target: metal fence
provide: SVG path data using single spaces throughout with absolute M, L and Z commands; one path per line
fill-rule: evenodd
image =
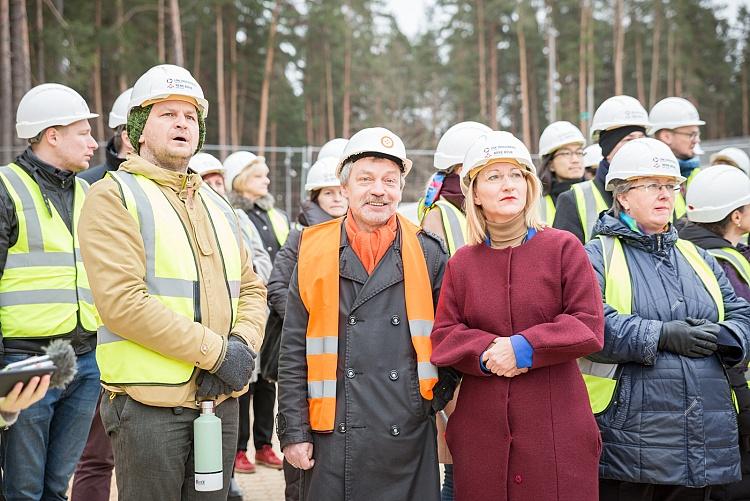
M 265 155 L 270 171 L 271 184 L 269 189 L 276 199 L 276 206 L 286 211 L 292 219 L 296 218 L 301 202 L 305 196 L 303 189 L 308 170 L 316 158 L 320 148 L 316 146 L 305 146 L 301 147 L 265 147 Z M 433 150 L 409 150 L 407 154 L 413 161 L 414 166 L 407 180 L 403 196 L 403 203 L 416 202 L 423 193 L 433 171 Z M 701 141 L 701 146 L 705 152 L 702 158 L 706 163 L 711 155 L 728 146 L 739 148 L 750 154 L 750 136 L 726 139 Z M 252 145 L 235 147 L 209 144 L 204 146 L 203 150 L 216 156 L 221 159 L 233 151 L 242 150 L 257 152 L 258 148 Z M 0 165 L 8 164 L 22 149 L 18 147 L 0 146 Z M 92 165 L 104 162 L 104 144 L 101 144 Z

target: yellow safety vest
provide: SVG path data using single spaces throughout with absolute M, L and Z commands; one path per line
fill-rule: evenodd
M 574 194 L 579 217 L 584 234 L 584 243 L 590 240 L 593 228 L 599 217 L 599 214 L 609 208 L 606 203 L 601 193 L 592 180 L 574 184 L 571 188 Z
M 87 331 L 94 332 L 101 322 L 94 305 L 86 273 L 80 256 L 77 228 L 81 210 L 89 184 L 81 179 L 75 178 L 73 213 L 71 232 L 53 204 L 46 203 L 39 186 L 25 170 L 14 163 L 0 167 L 0 179 L 5 186 L 13 202 L 18 222 L 18 237 L 16 243 L 8 249 L 7 261 L 0 280 L 0 324 L 5 338 L 44 338 L 58 336 L 73 331 L 78 323 Z
M 685 187 L 689 187 L 692 182 L 697 174 L 701 171 L 701 167 L 699 167 L 692 170 L 685 183 Z
M 632 314 L 632 286 L 628 265 L 623 247 L 619 238 L 608 236 L 599 236 L 602 246 L 605 271 L 605 281 L 604 302 L 622 314 Z M 598 414 L 604 412 L 609 406 L 616 389 L 618 375 L 618 364 L 605 364 L 593 362 L 582 357 L 578 362 L 586 385 L 593 413 Z M 675 246 L 687 261 L 715 302 L 720 322 L 724 320 L 724 307 L 723 298 L 718 281 L 709 266 L 698 252 L 694 244 L 686 240 L 678 239 Z
M 681 218 L 686 215 L 687 211 L 687 206 L 685 198 L 682 193 L 678 191 L 675 196 L 675 201 L 673 213 L 673 220 Z
M 197 261 L 186 229 L 177 212 L 155 182 L 143 176 L 121 171 L 108 173 L 118 183 L 125 207 L 138 224 L 145 249 L 146 265 L 145 283 L 149 294 L 164 304 L 167 308 L 196 322 L 200 322 L 200 285 Z M 121 337 L 102 325 L 98 330 L 98 342 L 96 356 L 103 382 L 115 385 L 183 385 L 191 379 L 194 369 L 194 364 L 168 357 Z M 236 323 L 241 279 L 240 247 L 243 243 L 237 218 L 229 203 L 204 183 L 198 191 L 200 198 L 195 203 L 203 203 L 216 236 L 223 264 L 224 275 L 232 309 L 232 326 Z
M 746 284 L 750 285 L 750 264 L 746 258 L 739 252 L 735 249 L 730 247 L 723 248 L 707 249 L 708 253 L 718 259 L 723 260 L 731 264 Z
M 428 212 L 434 208 L 440 211 L 443 228 L 450 257 L 460 248 L 465 245 L 467 232 L 467 224 L 466 217 L 463 212 L 451 203 L 443 200 L 438 200 L 429 208 L 424 207 L 424 200 L 420 199 L 418 208 L 418 212 L 420 224 Z
M 539 214 L 542 221 L 549 225 L 553 224 L 556 213 L 556 210 L 554 202 L 551 195 L 547 195 L 540 198 L 539 203 Z
M 287 238 L 290 231 L 289 223 L 285 215 L 275 208 L 271 208 L 267 213 L 269 217 L 274 234 L 280 246 L 283 246 Z

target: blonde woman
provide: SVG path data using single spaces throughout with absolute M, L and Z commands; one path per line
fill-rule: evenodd
M 576 359 L 601 349 L 603 341 L 603 311 L 595 277 L 583 247 L 572 234 L 541 226 L 537 209 L 541 186 L 526 146 L 508 132 L 490 132 L 472 145 L 465 156 L 461 182 L 466 198 L 468 228 L 467 245 L 457 251 L 447 265 L 432 335 L 434 365 L 453 367 L 464 374 L 456 409 L 448 423 L 446 437 L 454 462 L 455 500 L 490 499 L 519 500 L 560 499 L 596 500 L 600 439 Z

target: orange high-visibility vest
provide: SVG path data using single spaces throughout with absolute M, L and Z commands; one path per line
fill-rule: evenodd
M 331 221 L 304 229 L 301 240 L 298 264 L 298 281 L 301 299 L 309 315 L 306 337 L 306 349 L 309 415 L 312 431 L 329 432 L 334 429 L 336 402 L 336 380 L 339 321 L 339 251 L 343 219 L 336 219 Z M 432 350 L 430 335 L 434 319 L 432 288 L 423 251 L 417 237 L 421 229 L 402 216 L 398 215 L 401 238 L 406 309 L 412 343 L 417 356 L 417 370 L 421 396 L 428 400 L 432 400 L 432 389 L 437 381 L 437 369 L 430 361 Z

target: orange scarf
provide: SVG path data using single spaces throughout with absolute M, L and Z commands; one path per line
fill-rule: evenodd
M 396 214 L 394 214 L 385 224 L 373 232 L 367 232 L 359 229 L 349 210 L 345 222 L 345 227 L 347 236 L 353 249 L 370 276 L 395 239 L 397 230 Z

